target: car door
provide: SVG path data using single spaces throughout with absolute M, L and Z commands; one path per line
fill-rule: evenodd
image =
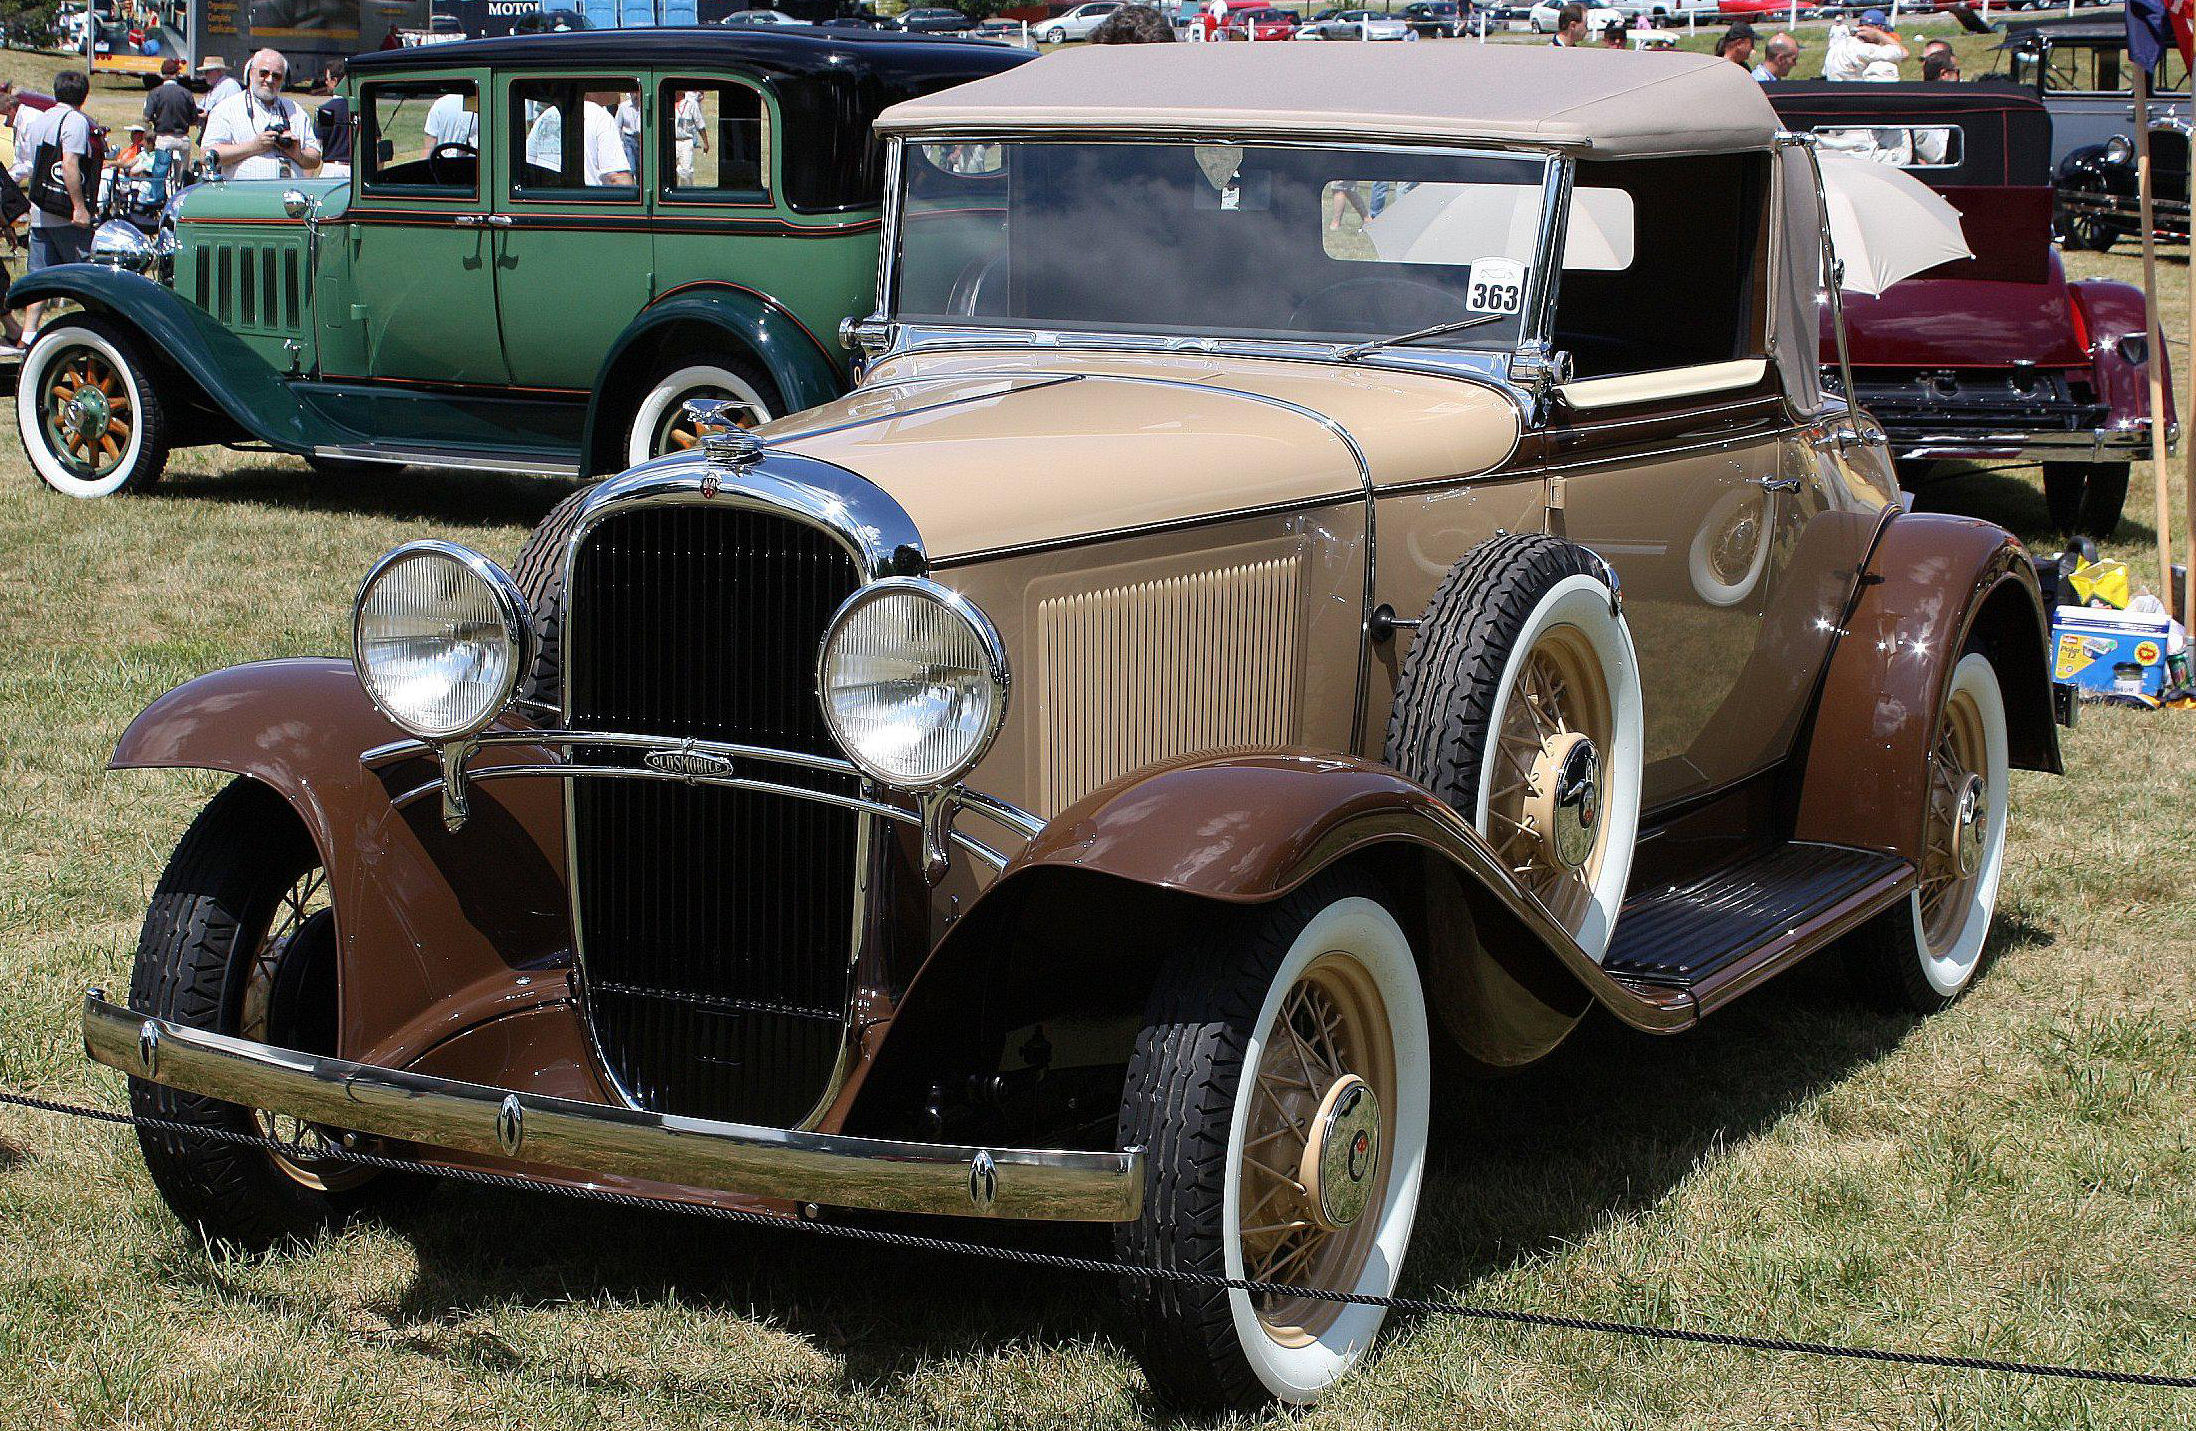
M 1794 743 L 1874 525 L 1840 499 L 1768 356 L 1772 158 L 1758 153 L 1577 164 L 1571 246 L 1560 277 L 1553 342 L 1572 359 L 1574 377 L 1552 392 L 1541 428 L 1551 531 L 1592 548 L 1616 569 L 1641 672 L 1647 745 L 1643 803 L 1651 809 L 1725 787 L 1778 763 Z
M 655 295 L 649 194 L 657 169 L 650 139 L 655 116 L 642 71 L 531 73 L 501 81 L 494 204 L 488 222 L 494 233 L 497 308 L 512 381 L 522 387 L 579 394 L 589 391 L 614 340 Z
M 468 69 L 417 79 L 368 82 L 359 90 L 358 192 L 334 239 L 347 247 L 354 292 L 340 310 L 319 312 L 326 376 L 455 384 L 500 384 L 509 381 L 499 330 L 492 242 L 486 222 L 485 183 L 477 149 L 487 72 Z

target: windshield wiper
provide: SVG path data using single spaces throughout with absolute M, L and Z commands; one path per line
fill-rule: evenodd
M 1333 356 L 1339 360 L 1352 360 L 1386 347 L 1411 343 L 1496 322 L 1508 314 L 1488 314 L 1467 319 L 1449 322 L 1397 335 L 1337 349 Z

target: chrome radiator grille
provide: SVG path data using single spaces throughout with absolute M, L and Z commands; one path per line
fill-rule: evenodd
M 805 798 L 612 777 L 574 781 L 571 806 L 574 892 L 589 1016 L 606 1063 L 632 1099 L 654 1111 L 786 1126 L 799 1121 L 825 1091 L 841 1045 L 853 942 L 862 815 Z M 815 654 L 829 616 L 859 582 L 854 562 L 832 538 L 801 523 L 728 506 L 659 506 L 611 515 L 583 538 L 567 596 L 566 699 L 572 728 L 727 741 L 805 753 L 833 753 L 813 694 Z M 749 762 L 740 774 L 852 793 L 849 778 Z M 588 763 L 639 765 L 636 752 L 605 746 L 576 751 Z

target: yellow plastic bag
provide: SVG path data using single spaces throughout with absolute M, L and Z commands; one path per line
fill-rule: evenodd
M 2117 560 L 2107 559 L 2095 563 L 2081 562 L 2067 578 L 2080 605 L 2089 605 L 2100 602 L 2116 609 L 2126 609 L 2132 597 L 2129 575 L 2125 564 Z

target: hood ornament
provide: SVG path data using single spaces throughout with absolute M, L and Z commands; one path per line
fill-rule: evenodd
M 765 450 L 763 441 L 738 424 L 737 416 L 746 410 L 741 403 L 719 399 L 696 399 L 685 402 L 682 412 L 699 436 L 699 444 L 709 466 L 716 469 L 743 470 L 759 462 Z

